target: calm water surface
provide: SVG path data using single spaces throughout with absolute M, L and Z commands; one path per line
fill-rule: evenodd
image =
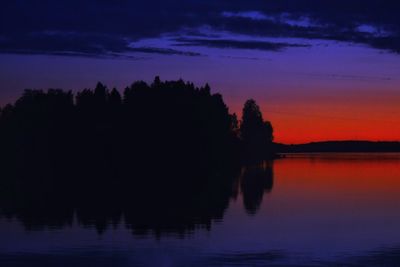
M 0 219 L 0 266 L 275 266 L 400 266 L 400 154 L 297 154 L 265 164 L 262 168 L 264 175 L 246 175 L 244 170 L 233 187 L 234 192 L 221 218 L 215 218 L 206 226 L 193 227 L 184 233 L 167 233 L 160 236 L 151 231 L 136 236 L 124 223 L 124 218 L 101 231 L 90 223 L 83 226 L 75 216 L 70 223 L 61 227 L 43 227 L 39 229 L 31 229 L 17 216 Z M 213 209 L 209 206 L 203 209 Z

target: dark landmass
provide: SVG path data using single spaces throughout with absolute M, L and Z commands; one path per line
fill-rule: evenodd
M 400 152 L 400 142 L 392 141 L 354 141 L 351 140 L 347 141 L 332 141 L 314 142 L 303 144 L 289 145 L 277 143 L 274 143 L 274 148 L 277 153 L 299 153 L 334 152 L 347 152 L 351 153 L 362 152 Z

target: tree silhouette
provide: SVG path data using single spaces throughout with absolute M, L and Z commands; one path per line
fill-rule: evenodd
M 270 158 L 274 156 L 272 143 L 273 139 L 273 129 L 271 123 L 268 121 L 264 121 L 261 111 L 255 100 L 251 99 L 245 102 L 243 109 L 242 119 L 240 127 L 240 135 L 243 142 L 244 153 L 247 159 L 254 160 L 258 160 L 263 159 Z
M 108 97 L 110 106 L 114 108 L 117 107 L 119 107 L 122 103 L 122 99 L 120 94 L 116 88 L 113 88 Z

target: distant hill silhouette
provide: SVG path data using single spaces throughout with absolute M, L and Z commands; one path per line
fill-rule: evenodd
M 354 141 L 351 140 L 347 141 L 336 141 L 314 142 L 303 144 L 290 145 L 275 143 L 273 149 L 279 153 L 300 153 L 323 152 L 400 152 L 400 142 L 393 142 L 381 141 L 377 142 L 369 141 Z

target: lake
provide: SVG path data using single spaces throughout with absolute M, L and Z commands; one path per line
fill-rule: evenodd
M 30 206 L 9 211 L 3 208 L 0 223 L 0 266 L 160 266 L 361 266 L 400 266 L 400 154 L 349 154 L 289 154 L 284 158 L 258 166 L 243 168 L 238 177 L 232 184 L 231 194 L 223 201 L 198 203 L 192 215 L 177 217 L 169 212 L 163 212 L 162 216 L 158 216 L 163 200 L 149 205 L 143 202 L 141 216 L 133 217 L 127 212 L 118 213 L 114 219 L 105 218 L 101 222 L 90 219 L 91 209 L 70 210 L 72 215 L 55 217 L 51 214 L 29 212 Z M 142 219 L 146 216 L 153 219 L 151 228 L 148 221 Z M 103 210 L 101 205 L 96 212 L 97 219 Z M 176 218 L 183 220 L 177 223 Z

